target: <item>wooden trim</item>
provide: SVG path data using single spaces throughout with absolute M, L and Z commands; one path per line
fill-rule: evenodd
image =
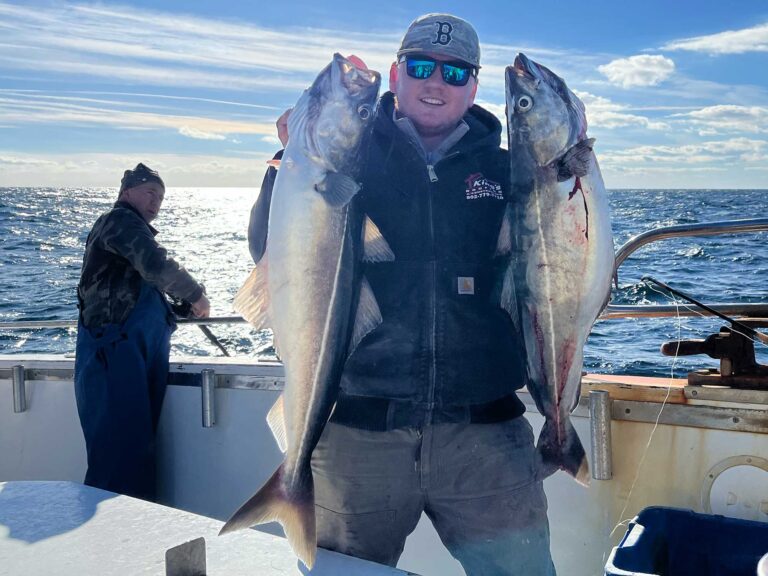
M 647 377 L 639 376 L 600 374 L 587 374 L 582 377 L 581 396 L 588 396 L 591 390 L 607 390 L 612 399 L 645 402 L 663 402 L 679 404 L 688 403 L 684 392 L 688 379 Z

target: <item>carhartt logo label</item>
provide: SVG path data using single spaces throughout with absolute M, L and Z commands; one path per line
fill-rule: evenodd
M 476 173 L 470 175 L 465 181 L 467 185 L 466 192 L 466 198 L 469 200 L 483 198 L 503 199 L 503 192 L 500 184 L 487 179 L 480 173 Z
M 434 23 L 437 27 L 436 32 L 436 36 L 432 43 L 433 44 L 437 44 L 445 46 L 449 44 L 452 40 L 451 34 L 453 30 L 453 26 L 448 22 L 438 22 L 440 21 Z
M 474 287 L 474 277 L 458 277 L 458 293 L 461 295 L 474 295 L 475 292 Z

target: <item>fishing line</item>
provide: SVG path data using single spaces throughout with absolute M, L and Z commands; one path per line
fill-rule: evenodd
M 679 358 L 679 350 L 682 337 L 682 318 L 680 314 L 681 302 L 683 308 L 696 314 L 701 317 L 709 317 L 696 306 L 677 299 L 672 294 L 664 292 L 649 285 L 650 289 L 672 300 L 676 308 L 677 330 L 677 344 L 670 368 L 670 379 L 674 379 L 676 366 Z M 631 501 L 632 496 L 641 471 L 660 421 L 661 416 L 671 394 L 672 383 L 670 382 L 664 399 L 658 413 L 644 450 L 640 460 L 623 509 L 618 517 L 623 519 Z M 732 332 L 748 338 L 754 343 L 758 343 L 766 347 L 766 343 L 749 334 L 745 333 L 732 324 L 730 328 Z M 615 525 L 609 536 L 613 535 L 619 527 L 627 525 L 632 519 L 621 520 Z
M 680 314 L 680 302 L 673 296 L 664 293 L 657 289 L 650 287 L 654 291 L 667 297 L 671 298 L 676 308 L 677 330 L 677 339 L 678 345 L 675 351 L 670 368 L 670 381 L 667 387 L 666 395 L 662 403 L 649 436 L 636 470 L 635 475 L 626 499 L 624 507 L 619 515 L 620 519 L 624 517 L 629 506 L 636 484 L 639 479 L 643 465 L 648 453 L 654 436 L 658 427 L 661 416 L 671 394 L 672 384 L 671 380 L 674 379 L 675 369 L 679 356 L 679 352 L 682 330 L 682 317 Z M 618 521 L 608 536 L 611 538 L 619 527 L 628 525 L 632 518 Z
M 737 334 L 751 341 L 755 344 L 768 348 L 768 344 L 758 339 L 747 333 L 741 331 L 736 327 L 732 325 L 729 329 L 731 333 Z M 711 316 L 704 313 L 697 307 L 691 304 L 685 303 L 677 306 L 683 308 L 703 318 L 711 318 Z
M 667 391 L 658 413 L 638 466 L 623 509 L 618 517 L 623 519 L 629 505 L 642 468 L 659 424 L 660 419 L 672 391 L 672 382 L 670 381 Z M 670 380 L 675 377 L 675 367 L 679 358 L 680 344 L 682 340 L 682 317 L 680 313 L 680 303 L 672 292 L 664 292 L 646 283 L 650 289 L 671 299 L 677 312 L 677 345 L 670 369 Z M 753 330 L 746 332 L 750 327 L 742 324 L 737 321 L 731 321 L 730 329 L 732 333 L 738 334 L 756 343 L 766 346 L 766 342 L 756 336 L 757 332 Z M 705 318 L 700 304 L 684 303 L 683 308 Z M 626 519 L 618 522 L 611 532 L 612 537 L 616 529 L 627 524 L 631 519 Z M 739 330 L 743 325 L 745 330 Z M 655 284 L 659 282 L 651 279 Z M 719 317 L 726 318 L 724 315 Z M 663 286 L 668 289 L 668 286 Z

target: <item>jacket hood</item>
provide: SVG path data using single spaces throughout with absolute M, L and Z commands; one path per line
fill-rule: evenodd
M 463 117 L 471 130 L 452 148 L 457 151 L 465 152 L 475 148 L 490 146 L 496 148 L 500 147 L 502 125 L 495 116 L 483 108 L 474 104 Z M 381 96 L 378 108 L 375 129 L 393 138 L 403 134 L 395 125 L 392 120 L 394 109 L 394 94 L 388 91 Z

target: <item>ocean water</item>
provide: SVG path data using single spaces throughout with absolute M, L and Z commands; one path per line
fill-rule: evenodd
M 77 319 L 75 287 L 78 281 L 85 239 L 95 219 L 115 201 L 115 188 L 0 188 L 0 321 Z M 619 272 L 619 288 L 612 291 L 613 304 L 673 303 L 670 299 L 641 283 L 643 275 L 651 275 L 708 304 L 727 302 L 764 302 L 768 296 L 768 233 L 663 240 L 640 249 L 623 264 Z M 233 316 L 232 299 L 252 267 L 247 245 L 247 221 L 258 189 L 169 188 L 159 218 L 154 222 L 160 243 L 206 287 L 214 316 Z M 603 320 L 596 323 L 585 348 L 585 369 L 591 372 L 683 377 L 691 369 L 717 367 L 717 361 L 704 356 L 673 358 L 660 355 L 659 346 L 667 340 L 704 338 L 724 324 L 720 319 L 695 317 Z M 612 190 L 610 194 L 616 248 L 635 235 L 660 226 L 758 217 L 768 214 L 768 190 Z M 0 354 L 27 353 L 73 353 L 75 344 L 75 329 L 39 329 L 35 330 L 0 330 Z M 258 331 L 245 324 L 211 325 L 211 329 L 232 355 L 273 358 L 270 331 Z M 172 340 L 173 353 L 185 355 L 221 355 L 196 326 L 180 326 Z M 765 346 L 757 345 L 758 361 L 768 363 Z

